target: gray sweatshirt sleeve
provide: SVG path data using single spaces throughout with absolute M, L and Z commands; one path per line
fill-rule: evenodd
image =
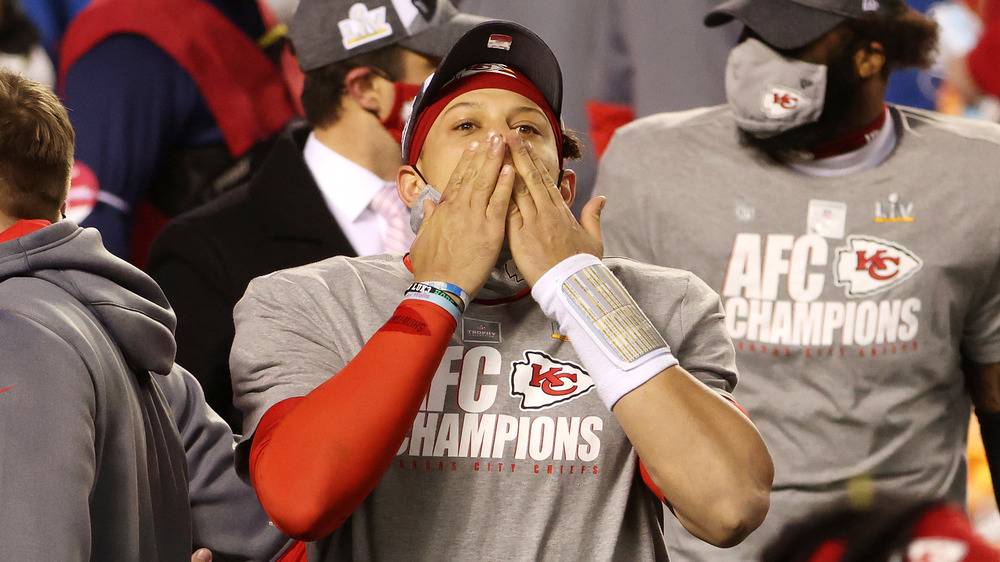
M 0 310 L 0 422 L 0 547 L 2 559 L 22 561 L 85 560 L 90 559 L 91 525 L 89 498 L 96 472 L 95 439 L 96 400 L 94 382 L 86 374 L 88 369 L 72 346 L 42 325 L 14 312 Z
M 195 548 L 207 547 L 211 550 L 216 561 L 263 561 L 276 560 L 293 542 L 270 523 L 253 490 L 237 476 L 234 464 L 235 438 L 226 422 L 207 405 L 202 390 L 196 378 L 176 364 L 170 375 L 156 379 L 168 401 L 185 450 L 189 474 L 189 487 Z

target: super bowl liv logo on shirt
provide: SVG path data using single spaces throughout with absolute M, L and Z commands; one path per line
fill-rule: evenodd
M 849 236 L 832 249 L 829 240 L 818 234 L 801 235 L 740 233 L 735 236 L 722 292 L 728 329 L 740 349 L 775 354 L 791 354 L 793 348 L 805 348 L 806 356 L 836 354 L 843 355 L 846 347 L 857 347 L 856 353 L 862 356 L 916 349 L 921 303 L 919 298 L 878 298 L 887 290 L 910 280 L 923 267 L 920 258 L 900 244 L 868 236 Z M 830 281 L 844 289 L 845 298 L 838 300 L 819 300 Z
M 593 388 L 592 378 L 577 365 L 558 360 L 541 351 L 526 350 L 520 360 L 505 365 L 499 350 L 487 344 L 466 349 L 461 346 L 449 346 L 436 372 L 429 390 L 407 437 L 400 446 L 394 466 L 399 469 L 434 471 L 452 471 L 468 469 L 487 472 L 526 472 L 538 474 L 598 474 L 598 467 L 594 462 L 599 458 L 604 420 L 599 416 L 562 416 L 538 412 L 588 394 Z M 499 400 L 505 396 L 519 398 L 520 416 L 489 412 Z M 501 386 L 510 381 L 510 392 L 501 392 Z

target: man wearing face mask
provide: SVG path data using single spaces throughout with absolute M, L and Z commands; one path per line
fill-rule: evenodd
M 251 181 L 203 207 L 175 219 L 154 242 L 147 270 L 163 289 L 178 315 L 178 359 L 200 378 L 210 404 L 238 430 L 240 414 L 233 406 L 228 357 L 233 337 L 232 309 L 253 277 L 337 255 L 355 256 L 407 251 L 414 235 L 408 228 L 408 210 L 397 197 L 394 180 L 399 164 L 400 138 L 408 109 L 421 84 L 453 42 L 483 18 L 460 13 L 448 0 L 401 2 L 386 1 L 302 0 L 291 23 L 290 37 L 305 78 L 302 100 L 308 123 L 293 123 L 284 132 Z
M 665 532 L 670 550 L 683 560 L 754 560 L 785 523 L 845 497 L 872 489 L 966 501 L 966 438 L 971 406 L 975 405 L 990 456 L 996 457 L 1000 378 L 1000 195 L 992 178 L 1000 176 L 1000 127 L 887 104 L 883 98 L 891 69 L 929 64 L 936 39 L 936 25 L 896 0 L 730 0 L 709 13 L 704 22 L 711 27 L 735 19 L 745 24 L 743 39 L 731 52 L 726 73 L 728 105 L 653 116 L 618 130 L 599 169 L 596 193 L 609 197 L 603 220 L 608 252 L 693 271 L 723 296 L 727 327 L 736 344 L 741 383 L 735 394 L 759 427 L 774 458 L 776 473 L 768 519 L 746 542 L 727 552 L 697 543 L 669 521 Z
M 623 260 L 601 261 L 600 197 L 587 202 L 578 221 L 570 210 L 577 179 L 564 160 L 579 156 L 579 143 L 561 127 L 563 81 L 559 65 L 549 47 L 532 31 L 512 22 L 494 21 L 479 25 L 458 40 L 417 98 L 405 133 L 398 179 L 400 198 L 425 212 L 410 254 L 328 259 L 253 280 L 235 310 L 236 333 L 231 360 L 236 400 L 246 414 L 245 438 L 237 449 L 237 467 L 246 473 L 276 527 L 308 542 L 309 560 L 666 560 L 660 526 L 663 500 L 691 532 L 720 546 L 737 543 L 765 517 L 772 466 L 754 425 L 727 397 L 737 380 L 717 296 L 690 273 Z M 439 203 L 419 199 L 419 194 L 440 192 Z

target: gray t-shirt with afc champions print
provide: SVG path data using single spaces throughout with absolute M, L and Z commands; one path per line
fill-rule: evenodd
M 964 504 L 966 492 L 966 445 L 971 404 L 961 368 L 962 361 L 990 364 L 1000 360 L 1000 126 L 899 107 L 889 106 L 891 130 L 897 138 L 886 159 L 873 168 L 833 177 L 815 177 L 778 163 L 757 150 L 741 145 L 731 111 L 726 106 L 653 116 L 619 129 L 603 159 L 595 192 L 609 197 L 602 219 L 607 247 L 613 253 L 694 272 L 722 296 L 728 330 L 736 347 L 741 383 L 734 395 L 757 425 L 773 458 L 775 478 L 771 507 L 765 523 L 738 547 L 722 551 L 685 539 L 683 533 L 667 528 L 668 550 L 684 559 L 715 561 L 756 559 L 757 550 L 779 533 L 783 524 L 866 486 L 945 498 Z
M 500 304 L 472 303 L 461 319 L 410 432 L 376 489 L 335 533 L 309 546 L 310 560 L 666 560 L 660 528 L 661 504 L 638 475 L 636 454 L 614 416 L 599 399 L 572 346 L 529 296 Z M 337 373 L 392 314 L 413 278 L 399 254 L 359 258 L 335 258 L 255 279 L 235 311 L 236 337 L 231 360 L 236 400 L 246 416 L 245 435 L 252 435 L 265 411 L 285 398 L 304 395 Z M 736 382 L 733 345 L 725 332 L 718 296 L 692 274 L 623 260 L 605 260 L 666 339 L 682 366 L 720 394 L 728 396 Z M 245 462 L 249 442 L 242 443 L 238 453 Z

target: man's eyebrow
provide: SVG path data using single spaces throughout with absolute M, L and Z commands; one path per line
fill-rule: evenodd
M 546 115 L 539 107 L 535 106 L 521 106 L 514 108 L 512 113 L 517 114 L 528 112 L 537 114 L 544 118 L 548 119 Z
M 460 108 L 469 107 L 483 107 L 483 103 L 476 101 L 464 101 L 453 104 L 441 113 L 441 115 L 445 115 L 453 110 Z

